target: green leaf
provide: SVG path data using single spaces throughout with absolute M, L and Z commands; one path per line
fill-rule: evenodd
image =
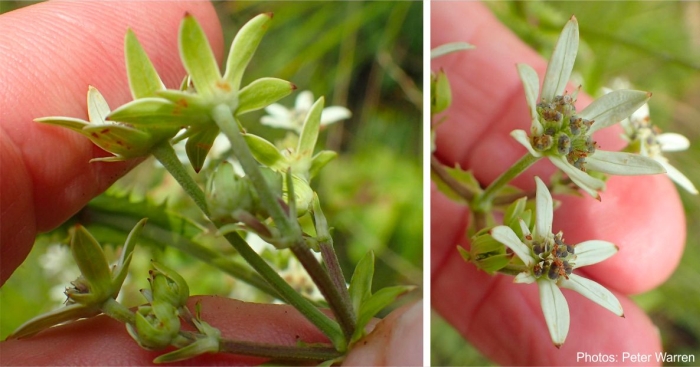
M 297 154 L 301 157 L 311 157 L 313 153 L 318 137 L 321 117 L 324 105 L 325 98 L 321 97 L 312 105 L 304 122 L 297 149 Z
M 102 299 L 108 297 L 112 294 L 112 282 L 110 269 L 101 246 L 97 241 L 83 226 L 77 225 L 71 230 L 71 250 L 73 257 L 79 268 L 83 277 L 90 283 L 90 292 L 92 299 Z
M 209 99 L 220 93 L 220 91 L 228 92 L 232 89 L 230 85 L 222 80 L 216 60 L 207 38 L 201 27 L 192 15 L 187 13 L 180 27 L 179 40 L 180 56 L 184 66 L 191 78 L 196 89 L 205 99 Z
M 479 260 L 475 262 L 478 268 L 490 274 L 494 273 L 506 266 L 510 262 L 512 258 L 512 254 L 503 254 L 501 255 L 497 255 L 489 256 L 483 259 Z
M 527 203 L 527 197 L 523 197 L 518 199 L 508 206 L 503 218 L 503 223 L 507 225 L 513 221 L 521 217 Z
M 144 218 L 137 223 L 129 234 L 122 250 L 122 253 L 116 267 L 114 272 L 112 284 L 115 291 L 112 295 L 115 299 L 128 273 L 128 270 L 132 256 L 133 251 L 135 247 L 137 238 L 139 237 L 143 228 L 146 224 L 148 220 Z
M 240 115 L 263 108 L 290 94 L 297 86 L 285 80 L 274 78 L 261 78 L 254 81 L 241 90 L 239 94 L 239 103 L 235 113 L 236 115 Z
M 432 59 L 456 52 L 475 48 L 474 46 L 468 43 L 464 42 L 454 42 L 452 43 L 444 44 L 434 48 L 431 51 L 431 59 Z
M 199 173 L 203 166 L 206 158 L 215 140 L 219 133 L 219 129 L 213 125 L 212 127 L 208 127 L 198 131 L 188 138 L 186 145 L 186 152 L 189 160 L 195 172 Z
M 309 179 L 313 178 L 319 173 L 321 169 L 325 166 L 331 161 L 335 159 L 338 155 L 335 151 L 323 150 L 313 156 L 309 170 Z
M 262 38 L 269 27 L 269 24 L 272 19 L 272 13 L 265 13 L 257 16 L 245 24 L 236 35 L 232 43 L 226 64 L 226 70 L 223 78 L 232 88 L 235 91 L 239 89 L 243 73 L 256 50 Z
M 355 332 L 352 337 L 351 343 L 360 339 L 364 334 L 364 329 L 368 322 L 383 309 L 392 303 L 401 295 L 415 288 L 414 286 L 393 286 L 381 289 L 374 294 L 362 304 L 358 313 L 358 318 Z
M 188 126 L 204 122 L 210 121 L 209 116 L 201 111 L 194 110 L 185 102 L 178 104 L 163 98 L 148 97 L 135 100 L 121 106 L 113 111 L 108 117 L 109 120 L 129 123 L 151 127 L 156 127 L 171 128 L 177 131 L 183 126 Z
M 105 125 L 87 126 L 83 129 L 83 134 L 87 136 L 97 145 L 105 150 L 126 158 L 132 158 L 147 155 L 152 145 L 152 135 L 148 133 L 125 125 L 109 124 L 103 124 Z
M 457 248 L 458 252 L 465 262 L 471 262 L 471 256 L 469 251 L 460 246 L 457 246 Z
M 165 88 L 152 63 L 132 30 L 128 28 L 125 38 L 125 52 L 127 75 L 132 95 L 134 99 L 155 96 L 156 92 Z
M 7 340 L 24 338 L 29 337 L 43 330 L 56 325 L 82 318 L 88 318 L 96 315 L 100 313 L 99 307 L 88 307 L 82 304 L 73 304 L 60 308 L 38 316 L 31 319 L 23 324 L 7 337 Z
M 373 251 L 368 251 L 357 264 L 350 281 L 349 289 L 350 297 L 353 305 L 353 309 L 358 315 L 362 305 L 371 295 L 371 289 L 374 272 L 374 264 L 375 260 Z
M 458 164 L 455 168 L 443 166 L 443 169 L 453 178 L 459 183 L 472 192 L 472 193 L 477 194 L 483 191 L 480 186 L 480 185 L 473 175 L 471 171 L 462 170 Z M 436 185 L 438 189 L 446 196 L 452 200 L 459 203 L 466 203 L 465 199 L 442 180 L 442 178 L 431 170 L 431 179 Z
M 431 104 L 431 113 L 434 114 L 440 113 L 449 107 L 452 101 L 451 91 L 449 81 L 443 69 L 440 69 L 437 74 L 431 86 L 432 87 Z
M 244 137 L 253 155 L 258 162 L 275 170 L 281 171 L 286 169 L 288 166 L 286 159 L 272 143 L 261 137 L 251 134 L 243 134 Z

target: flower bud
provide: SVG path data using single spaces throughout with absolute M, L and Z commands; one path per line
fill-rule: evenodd
M 254 203 L 254 198 L 250 181 L 246 178 L 236 175 L 233 170 L 233 166 L 227 162 L 223 162 L 217 169 L 210 180 L 207 190 L 207 199 L 211 214 L 213 219 L 220 219 L 230 217 L 235 210 L 252 211 Z
M 149 272 L 151 276 L 149 280 L 151 285 L 152 290 L 153 302 L 163 301 L 170 304 L 177 308 L 185 305 L 189 297 L 189 288 L 184 278 L 173 270 L 152 260 L 152 266 L 155 268 Z
M 135 314 L 135 325 L 127 324 L 127 329 L 130 335 L 138 342 L 141 347 L 152 350 L 157 350 L 162 349 L 170 345 L 172 340 L 177 336 L 180 330 L 180 323 L 177 308 L 171 304 L 162 301 L 154 300 L 150 306 L 140 306 Z

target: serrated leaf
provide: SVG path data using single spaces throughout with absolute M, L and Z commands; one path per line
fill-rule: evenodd
M 274 78 L 259 78 L 240 90 L 239 97 L 238 107 L 235 114 L 240 115 L 263 108 L 290 94 L 297 86 L 285 80 Z
M 257 16 L 245 24 L 234 37 L 226 63 L 226 70 L 223 78 L 227 81 L 234 91 L 239 89 L 243 73 L 256 50 L 262 38 L 269 27 L 269 24 L 272 19 L 272 13 L 265 13 Z
M 190 76 L 197 91 L 206 99 L 211 98 L 218 94 L 220 89 L 226 92 L 231 92 L 231 86 L 222 80 L 217 62 L 204 32 L 198 23 L 192 15 L 187 14 L 181 24 L 179 35 L 179 42 L 180 56 L 184 66 Z
M 215 140 L 219 133 L 219 128 L 213 127 L 208 127 L 198 131 L 188 138 L 186 145 L 186 152 L 189 160 L 195 172 L 199 173 L 203 166 L 206 158 Z
M 350 342 L 352 343 L 360 339 L 364 334 L 364 329 L 368 322 L 383 309 L 391 304 L 401 295 L 415 288 L 414 286 L 394 286 L 381 289 L 372 295 L 365 301 L 361 305 L 359 310 L 355 333 L 353 335 Z
M 244 134 L 244 137 L 256 160 L 262 164 L 278 171 L 285 170 L 288 166 L 286 158 L 282 154 L 272 143 L 261 137 L 251 134 Z
M 355 313 L 359 314 L 362 305 L 371 295 L 371 289 L 374 272 L 374 251 L 368 251 L 357 264 L 354 271 L 350 282 L 349 289 L 350 297 Z
M 131 92 L 134 99 L 155 96 L 156 91 L 166 89 L 157 73 L 151 61 L 132 30 L 128 28 L 125 38 L 125 54 L 127 75 Z

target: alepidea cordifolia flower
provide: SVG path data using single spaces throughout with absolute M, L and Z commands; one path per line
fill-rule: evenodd
M 599 150 L 596 142 L 593 137 L 594 132 L 617 123 L 634 112 L 650 98 L 651 94 L 647 92 L 630 90 L 618 90 L 603 96 L 592 103 L 581 111 L 577 113 L 575 106 L 577 92 L 570 94 L 566 93 L 565 89 L 570 78 L 579 43 L 579 33 L 576 18 L 572 17 L 565 26 L 560 36 L 551 58 L 544 79 L 541 94 L 539 96 L 539 79 L 534 69 L 525 64 L 518 64 L 517 68 L 523 83 L 532 121 L 529 135 L 523 130 L 514 130 L 510 134 L 535 157 L 546 156 L 557 167 L 566 173 L 575 184 L 595 198 L 600 199 L 598 192 L 605 189 L 605 181 L 587 174 L 588 170 L 617 175 L 636 175 L 665 173 L 664 167 L 654 160 L 643 156 L 626 152 L 612 152 Z
M 290 130 L 295 132 L 301 134 L 304 122 L 314 102 L 312 91 L 301 91 L 296 98 L 294 108 L 290 109 L 276 102 L 264 108 L 268 115 L 263 116 L 260 121 L 262 125 Z M 352 114 L 347 108 L 340 106 L 331 106 L 323 109 L 321 116 L 320 126 L 323 127 L 342 120 L 350 118 Z
M 553 209 L 553 200 L 546 186 L 539 178 L 535 177 L 537 187 L 536 194 L 536 203 L 535 224 L 533 233 L 523 219 L 518 220 L 519 226 L 516 231 L 508 226 L 495 226 L 489 233 L 494 239 L 512 250 L 523 263 L 522 271 L 515 278 L 515 283 L 538 283 L 542 310 L 554 345 L 560 347 L 564 342 L 568 333 L 570 320 L 567 302 L 559 288 L 568 288 L 579 293 L 619 316 L 623 316 L 622 306 L 615 296 L 600 284 L 572 273 L 575 269 L 603 261 L 615 254 L 618 250 L 615 245 L 607 241 L 595 240 L 586 241 L 576 245 L 565 244 L 562 231 L 554 235 L 552 231 Z
M 621 122 L 624 132 L 623 138 L 629 143 L 625 150 L 652 158 L 664 167 L 669 178 L 687 191 L 692 194 L 697 195 L 698 191 L 690 180 L 682 173 L 670 164 L 662 152 L 669 152 L 682 151 L 688 149 L 690 145 L 689 140 L 683 135 L 676 133 L 662 133 L 660 129 L 653 125 L 650 120 L 649 109 L 648 104 L 644 104 L 628 118 Z

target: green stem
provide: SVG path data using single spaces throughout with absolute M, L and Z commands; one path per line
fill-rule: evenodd
M 472 210 L 484 212 L 490 210 L 493 198 L 502 188 L 512 180 L 523 172 L 538 160 L 541 157 L 535 157 L 528 153 L 519 160 L 506 171 L 502 173 L 499 177 L 488 186 L 483 193 L 476 197 L 472 205 Z
M 250 179 L 257 192 L 261 202 L 272 218 L 279 229 L 283 237 L 290 241 L 300 237 L 301 232 L 296 222 L 292 221 L 278 201 L 276 196 L 270 188 L 260 170 L 259 165 L 252 154 L 239 128 L 239 125 L 233 116 L 231 108 L 224 104 L 220 104 L 212 109 L 211 115 L 219 128 L 229 140 L 234 154 L 240 163 L 245 173 Z
M 277 272 L 236 233 L 229 233 L 224 236 L 229 242 L 254 269 L 269 282 L 269 283 L 283 298 L 288 303 L 292 305 L 300 311 L 306 318 L 320 329 L 331 341 L 338 351 L 345 351 L 347 342 L 337 322 L 334 321 L 324 314 L 308 300 L 302 296 L 281 278 Z M 222 223 L 215 223 L 219 228 Z
M 346 339 L 350 340 L 355 330 L 355 319 L 352 304 L 348 298 L 345 302 L 339 290 L 332 280 L 328 272 L 324 269 L 311 252 L 307 245 L 302 240 L 291 246 L 292 251 L 311 277 L 328 303 L 342 329 Z
M 340 294 L 342 303 L 352 305 L 345 278 L 341 269 L 337 255 L 333 247 L 332 243 L 323 240 L 319 245 L 322 258 L 334 285 Z M 356 315 L 352 314 L 352 319 L 355 321 Z M 352 307 L 349 311 L 352 312 Z
M 296 346 L 276 345 L 261 343 L 238 341 L 222 338 L 220 341 L 220 352 L 232 353 L 271 358 L 276 360 L 289 361 L 324 361 L 334 359 L 342 355 L 333 348 L 329 346 Z
M 162 165 L 163 165 L 182 187 L 189 196 L 194 200 L 196 204 L 203 212 L 207 216 L 209 216 L 209 212 L 204 193 L 196 182 L 192 178 L 178 158 L 173 148 L 167 140 L 155 146 L 151 152 Z
M 465 186 L 463 185 L 448 173 L 445 168 L 434 155 L 431 155 L 431 171 L 438 177 L 453 191 L 468 201 L 471 201 L 475 194 Z
M 124 323 L 133 325 L 135 321 L 135 314 L 128 308 L 119 303 L 113 298 L 110 298 L 100 307 L 102 312 L 112 318 Z

